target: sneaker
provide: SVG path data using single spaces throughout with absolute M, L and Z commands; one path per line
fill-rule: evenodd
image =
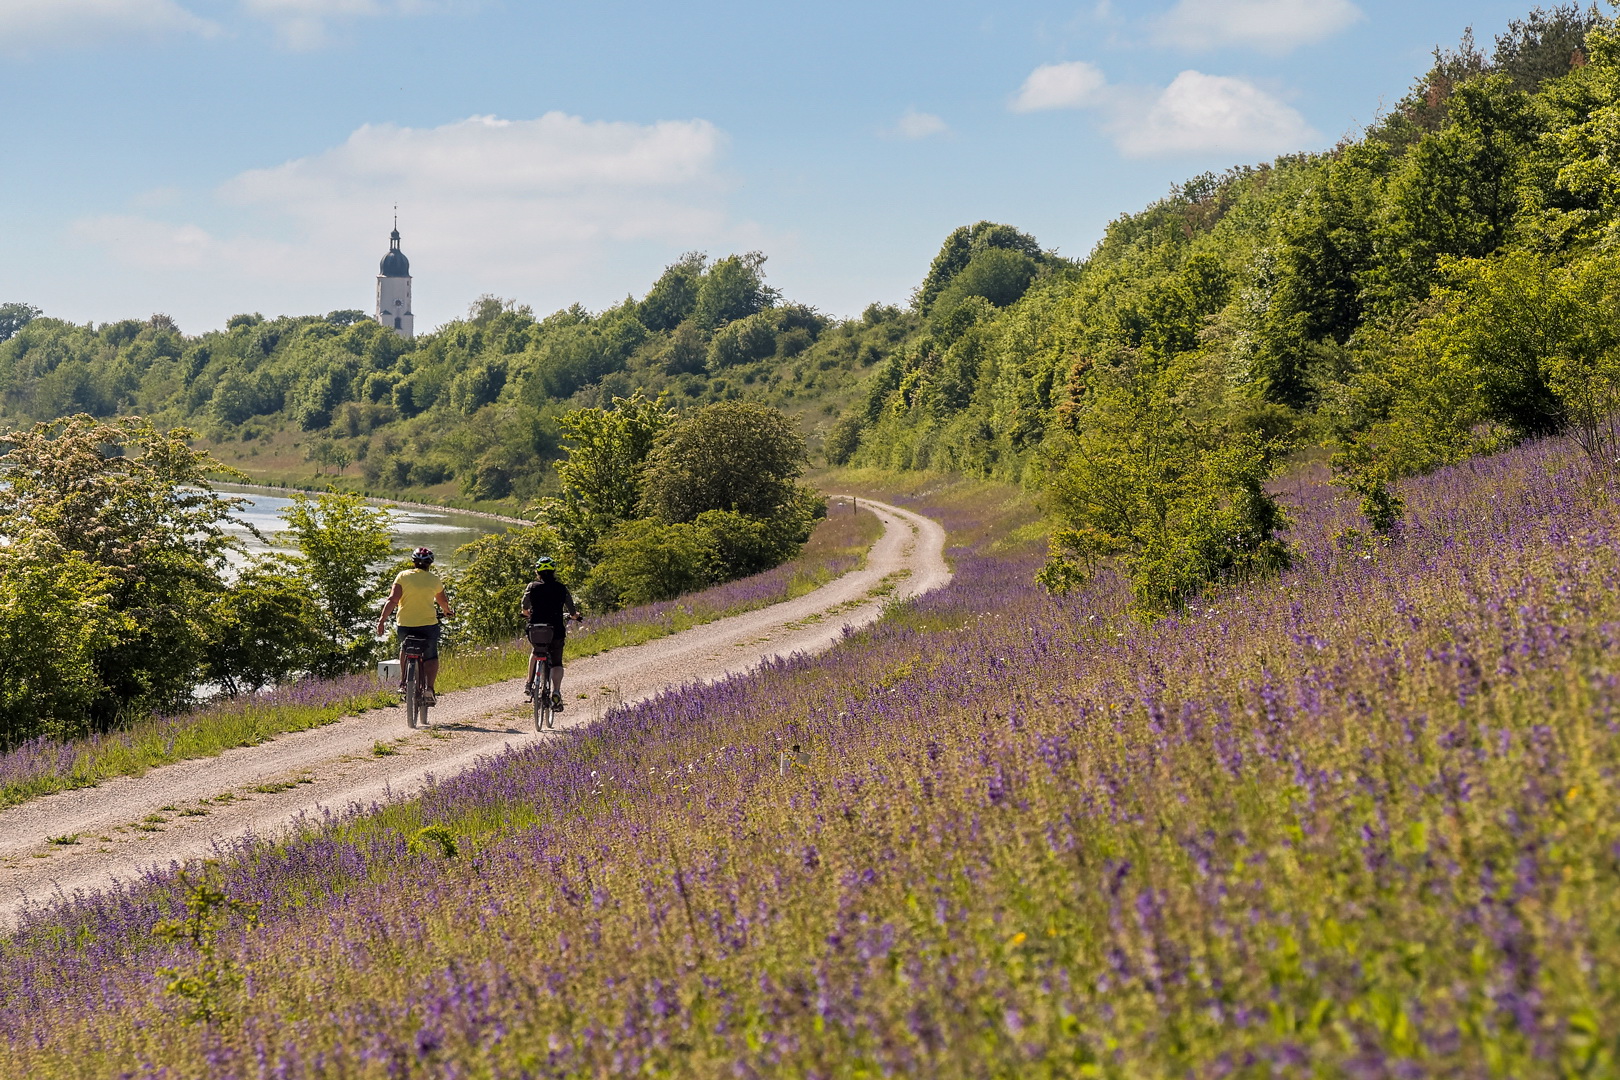
M 554 692 L 552 696 L 552 708 L 553 712 L 559 712 L 564 710 L 564 702 L 560 693 Z
M 433 690 L 429 689 L 424 689 L 421 694 L 420 701 L 422 705 L 430 707 L 436 705 L 436 696 Z
M 523 696 L 527 699 L 534 697 L 535 688 L 533 683 L 525 683 L 523 690 Z

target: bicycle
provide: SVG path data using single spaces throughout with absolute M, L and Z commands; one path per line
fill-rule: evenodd
M 554 728 L 555 719 L 551 678 L 552 665 L 550 660 L 549 647 L 555 636 L 555 628 L 547 623 L 529 624 L 526 633 L 531 646 L 544 650 L 540 653 L 536 679 L 531 694 L 534 724 L 537 732 L 549 727 Z
M 551 675 L 553 666 L 550 659 L 550 647 L 555 639 L 556 628 L 546 623 L 535 623 L 527 626 L 526 635 L 532 647 L 541 649 L 535 683 L 532 688 L 532 706 L 536 731 L 555 727 L 555 713 Z M 576 614 L 563 616 L 566 621 L 583 622 L 583 616 Z
M 425 687 L 421 677 L 421 668 L 427 648 L 427 642 L 418 638 L 406 638 L 402 644 L 401 652 L 404 663 L 405 705 L 408 726 L 412 729 L 429 726 L 427 715 L 429 704 Z

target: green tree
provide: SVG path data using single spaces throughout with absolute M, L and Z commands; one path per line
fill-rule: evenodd
M 1127 354 L 1098 374 L 1070 435 L 1053 447 L 1047 495 L 1061 526 L 1052 534 L 1050 559 L 1039 580 L 1059 592 L 1086 582 L 1100 560 L 1115 559 L 1131 583 L 1135 609 L 1153 618 L 1177 610 L 1211 583 L 1266 574 L 1288 566 L 1289 550 L 1275 535 L 1287 526 L 1286 516 L 1262 486 L 1272 473 L 1275 450 L 1256 435 L 1234 430 L 1224 410 L 1208 406 L 1217 395 L 1207 383 L 1211 377 L 1184 364 L 1161 365 Z
M 688 413 L 659 436 L 646 465 L 643 506 L 650 515 L 668 524 L 690 522 L 707 510 L 726 510 L 761 519 L 773 518 L 795 504 L 798 494 L 796 482 L 807 462 L 806 446 L 793 421 L 779 410 L 752 402 L 719 402 Z
M 289 540 L 298 552 L 289 563 L 298 577 L 306 583 L 320 606 L 326 650 L 315 670 L 325 675 L 361 669 L 371 662 L 374 651 L 371 629 L 393 573 L 378 571 L 394 553 L 391 537 L 392 515 L 389 510 L 368 504 L 361 496 L 345 493 L 324 493 L 313 497 L 295 493 L 292 504 L 280 512 L 288 525 Z
M 556 531 L 565 550 L 582 570 L 593 564 L 597 542 L 619 523 L 637 516 L 643 497 L 645 463 L 657 439 L 675 417 L 662 398 L 650 400 L 638 390 L 628 398 L 615 398 L 611 409 L 575 409 L 558 420 L 565 437 L 565 458 L 555 466 L 562 494 L 539 504 L 537 517 Z
M 694 523 L 667 524 L 646 518 L 623 522 L 601 542 L 599 559 L 586 586 L 587 595 L 610 606 L 633 605 L 668 599 L 708 584 L 712 558 L 709 536 Z
M 139 416 L 104 422 L 78 414 L 6 434 L 0 443 L 10 448 L 0 459 L 0 477 L 8 487 L 8 502 L 0 507 L 0 541 L 15 544 L 36 536 L 53 548 L 75 554 L 106 573 L 110 582 L 108 608 L 117 618 L 118 633 L 98 640 L 95 660 L 98 694 L 91 708 L 92 725 L 104 729 L 126 716 L 186 705 L 199 675 L 207 639 L 207 610 L 225 589 L 226 554 L 237 545 L 227 529 L 239 500 L 219 496 L 208 488 L 208 476 L 225 470 L 220 464 L 188 444 L 194 434 L 182 428 L 164 432 Z
M 932 310 L 936 316 L 948 312 L 968 297 L 982 297 L 996 307 L 1004 307 L 1021 298 L 1039 272 L 1040 262 L 1021 252 L 999 248 L 988 248 L 975 255 L 937 295 Z
M 0 344 L 13 337 L 30 322 L 42 314 L 41 310 L 29 304 L 12 302 L 0 305 Z
M 0 549 L 0 689 L 0 738 L 6 748 L 41 734 L 62 740 L 87 733 L 92 710 L 103 689 L 97 669 L 97 650 L 130 630 L 130 619 L 114 610 L 114 578 L 109 570 L 39 534 L 11 538 Z
M 1008 225 L 981 221 L 972 226 L 959 227 L 948 236 L 932 263 L 914 298 L 917 309 L 925 313 L 930 311 L 939 295 L 981 254 L 993 250 L 1019 254 L 1030 260 L 1040 260 L 1045 256 L 1034 238 Z
M 764 284 L 762 270 L 767 257 L 758 251 L 741 255 L 732 255 L 716 261 L 703 276 L 692 315 L 699 328 L 712 331 L 729 322 L 747 317 L 772 305 L 778 297 L 777 292 Z
M 707 259 L 702 253 L 688 252 L 665 270 L 638 306 L 637 314 L 642 324 L 652 331 L 671 331 L 692 315 L 696 307 Z
M 323 632 L 324 616 L 308 580 L 298 575 L 281 559 L 261 559 L 248 563 L 208 611 L 210 626 L 204 661 L 206 677 L 234 695 L 276 685 L 302 673 L 318 669 L 330 656 L 329 640 Z

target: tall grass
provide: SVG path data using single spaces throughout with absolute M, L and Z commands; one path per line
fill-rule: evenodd
M 287 844 L 242 842 L 210 871 L 231 897 L 264 904 L 259 929 L 224 921 L 218 949 L 243 980 L 228 996 L 231 1020 L 187 1027 L 159 969 L 197 962 L 150 932 L 187 894 L 172 872 L 37 913 L 0 948 L 0 1074 L 25 1076 L 535 1077 L 542 1076 L 1612 1076 L 1620 1062 L 1620 669 L 1620 509 L 1565 443 L 1550 441 L 1448 470 L 1408 486 L 1411 523 L 1391 542 L 1365 542 L 1316 476 L 1288 484 L 1301 558 L 1281 580 L 1212 594 L 1179 617 L 1147 626 L 1128 618 L 1117 580 L 1056 600 L 1029 585 L 1040 552 L 994 541 L 1017 521 L 987 522 L 949 489 L 920 494 L 914 505 L 983 538 L 956 551 L 957 578 L 823 656 L 776 663 L 748 677 L 671 692 L 441 783 L 419 798 L 317 824 Z M 431 825 L 452 845 L 411 841 Z

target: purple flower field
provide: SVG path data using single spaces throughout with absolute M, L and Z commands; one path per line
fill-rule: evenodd
M 1056 601 L 1029 584 L 1040 553 L 992 540 L 1018 522 L 974 486 L 944 487 L 911 503 L 957 530 L 956 580 L 825 655 L 663 697 L 441 783 L 417 801 L 356 810 L 283 845 L 241 843 L 206 870 L 235 900 L 263 903 L 257 928 L 221 912 L 216 956 L 154 938 L 153 925 L 180 912 L 186 888 L 169 874 L 37 914 L 0 946 L 0 1075 L 40 1077 L 1085 1076 L 1610 1076 L 1620 1070 L 1620 748 L 1615 640 L 1620 634 L 1620 509 L 1556 440 L 1449 469 L 1407 487 L 1410 523 L 1389 545 L 1343 534 L 1356 520 L 1308 471 L 1285 485 L 1301 556 L 1283 579 L 1212 595 L 1180 617 L 1148 626 L 1127 619 L 1117 582 Z M 190 1024 L 163 968 L 210 972 L 218 1020 Z M 413 841 L 430 824 L 447 829 L 454 851 Z

